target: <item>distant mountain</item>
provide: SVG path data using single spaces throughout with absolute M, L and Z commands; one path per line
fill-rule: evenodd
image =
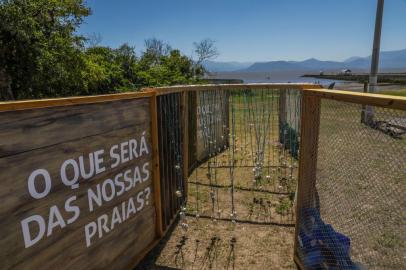
M 259 62 L 255 63 L 248 67 L 237 71 L 244 72 L 262 72 L 285 71 L 318 71 L 322 70 L 327 71 L 335 71 L 347 68 L 359 71 L 369 71 L 371 60 L 371 56 L 365 57 L 360 57 L 354 56 L 342 62 L 336 61 L 321 61 L 313 58 L 303 61 L 281 61 Z M 403 69 L 406 70 L 406 49 L 404 50 L 380 52 L 380 71 L 389 70 L 399 70 Z M 229 71 L 236 71 L 235 69 L 233 70 L 226 70 Z
M 301 66 L 305 69 L 312 70 L 318 70 L 322 69 L 323 70 L 337 69 L 341 69 L 346 65 L 340 62 L 328 61 L 321 61 L 313 58 L 301 62 L 297 62 L 297 64 Z
M 354 61 L 360 59 L 364 58 L 363 57 L 355 56 L 353 57 L 351 57 L 345 60 L 344 62 L 346 63 Z
M 255 63 L 250 66 L 242 71 L 251 72 L 261 72 L 280 71 L 285 71 L 298 70 L 302 69 L 302 67 L 294 62 L 288 61 L 274 61 L 270 62 L 261 62 Z
M 203 65 L 208 71 L 213 72 L 217 72 L 234 71 L 241 70 L 247 68 L 253 64 L 253 62 L 222 62 L 210 61 L 208 60 L 203 62 Z
M 404 68 L 406 67 L 406 48 L 405 50 L 395 51 L 390 51 L 381 53 L 380 58 L 380 62 L 382 66 L 383 69 Z M 368 63 L 370 63 L 370 61 L 371 57 L 368 57 Z

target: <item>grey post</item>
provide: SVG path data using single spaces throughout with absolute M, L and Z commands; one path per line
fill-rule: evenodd
M 383 16 L 384 4 L 384 0 L 378 0 L 375 26 L 374 39 L 372 55 L 371 66 L 369 81 L 369 93 L 375 93 L 377 89 L 377 78 L 379 67 L 379 59 L 380 49 L 381 33 Z M 366 106 L 365 123 L 368 124 L 373 124 L 374 112 L 372 106 Z

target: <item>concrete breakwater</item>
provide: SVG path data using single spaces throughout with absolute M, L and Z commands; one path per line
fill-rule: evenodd
M 301 77 L 308 77 L 322 79 L 338 80 L 349 81 L 356 81 L 361 83 L 366 82 L 368 82 L 369 76 L 369 74 L 365 73 L 355 73 L 351 74 L 306 74 Z M 406 84 L 406 73 L 382 73 L 378 75 L 378 83 L 383 83 L 402 84 Z

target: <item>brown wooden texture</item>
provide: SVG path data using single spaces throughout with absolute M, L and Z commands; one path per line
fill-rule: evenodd
M 296 222 L 295 231 L 294 248 L 295 256 L 297 255 L 298 249 L 298 235 L 300 228 L 300 217 L 302 208 L 314 207 L 315 199 L 316 170 L 317 166 L 317 154 L 319 133 L 320 117 L 320 99 L 321 98 L 309 95 L 305 91 L 302 98 L 301 119 L 301 135 L 300 148 L 299 169 L 299 173 L 296 208 Z
M 29 109 L 42 108 L 46 108 L 60 106 L 65 106 L 85 104 L 90 104 L 118 100 L 133 99 L 135 98 L 150 97 L 155 94 L 153 90 L 148 92 L 129 92 L 125 93 L 113 94 L 90 96 L 82 96 L 76 97 L 58 98 L 46 99 L 32 100 L 10 101 L 4 102 L 0 102 L 0 112 L 6 111 L 25 110 Z
M 58 144 L 69 140 L 73 141 L 77 139 L 101 134 L 124 127 L 127 127 L 144 123 L 144 119 L 149 118 L 149 110 L 145 110 L 142 106 L 134 106 L 134 100 L 123 100 L 114 102 L 98 103 L 89 105 L 61 107 L 52 108 L 52 111 L 41 109 L 37 109 L 9 112 L 3 112 L 0 118 L 0 125 L 2 128 L 0 135 L 0 157 L 12 155 L 48 146 L 51 144 Z M 141 103 L 147 104 L 149 99 L 142 99 Z M 106 110 L 107 105 L 110 109 Z
M 362 93 L 348 91 L 336 90 L 314 89 L 307 89 L 303 91 L 309 95 L 329 99 L 367 105 L 389 108 L 393 109 L 406 110 L 406 97 L 385 95 L 380 94 Z
M 322 88 L 321 86 L 316 84 L 290 83 L 253 83 L 249 84 L 218 84 L 196 85 L 185 85 L 164 87 L 150 88 L 143 89 L 147 92 L 156 91 L 157 95 L 166 95 L 172 93 L 179 93 L 185 91 L 196 91 L 219 90 L 260 90 L 269 89 L 278 90 L 295 89 L 299 90 L 308 89 L 318 89 Z
M 294 258 L 293 258 L 296 265 L 298 269 L 302 270 L 306 270 L 306 269 L 302 263 L 299 257 L 295 255 L 294 254 Z
M 2 202 L 0 206 L 0 257 L 0 269 L 127 269 L 134 266 L 134 261 L 156 238 L 156 214 L 154 206 L 154 191 L 152 185 L 153 167 L 151 139 L 150 98 L 143 99 L 115 101 L 94 104 L 4 112 L 0 113 L 0 123 L 2 127 L 0 134 L 1 141 L 0 156 L 0 177 L 2 184 L 0 195 Z M 102 165 L 106 170 L 87 179 L 79 178 L 78 188 L 74 189 L 62 183 L 60 169 L 63 162 L 69 159 L 78 160 L 80 155 L 84 157 L 85 171 L 89 170 L 89 153 L 104 149 Z M 139 148 L 141 136 L 145 135 L 148 151 L 141 156 L 112 168 L 113 161 L 110 157 L 110 147 L 136 138 Z M 98 185 L 111 198 L 113 186 L 117 193 L 121 189 L 117 182 L 126 183 L 120 174 L 130 170 L 128 176 L 133 177 L 137 165 L 144 180 L 120 195 L 108 200 L 103 200 L 101 207 L 96 205 L 93 211 L 89 210 L 88 190 L 93 190 L 96 194 Z M 34 199 L 29 193 L 27 181 L 31 172 L 37 169 L 46 169 L 50 175 L 52 186 L 49 194 L 45 198 Z M 33 215 L 39 215 L 44 219 L 46 231 L 44 237 L 32 246 L 25 248 L 21 221 Z M 97 220 L 107 214 L 107 227 L 109 232 L 104 232 L 100 239 L 97 231 L 91 239 L 90 246 L 86 245 L 85 226 Z M 49 226 L 50 210 L 53 205 L 57 207 L 66 226 L 62 228 L 57 224 L 48 237 L 47 232 Z M 77 197 L 70 205 L 79 207 L 80 213 L 77 219 L 68 224 L 74 213 L 65 210 L 66 201 L 73 196 Z M 139 209 L 124 219 L 122 215 L 124 202 L 126 213 L 130 198 Z M 33 237 L 40 231 L 37 223 L 30 223 L 30 232 Z M 35 186 L 40 193 L 46 188 L 40 176 Z M 113 212 L 119 213 L 115 218 L 121 217 L 121 222 L 117 221 L 112 229 Z M 138 194 L 145 200 L 143 208 L 136 198 Z M 146 163 L 150 163 L 146 168 L 147 173 L 142 172 L 142 166 Z M 73 177 L 73 170 L 68 170 L 68 178 Z M 151 190 L 147 200 L 147 188 Z M 116 185 L 105 185 L 109 182 Z
M 227 130 L 228 126 L 228 93 L 220 90 L 211 90 L 207 91 L 201 91 L 197 92 L 197 115 L 196 122 L 197 120 L 196 129 L 196 157 L 198 162 L 200 163 L 208 159 L 212 153 L 213 154 L 222 151 L 228 143 L 228 134 Z
M 163 229 L 162 212 L 161 189 L 160 183 L 159 148 L 158 127 L 157 104 L 157 98 L 155 94 L 151 99 L 151 132 L 153 155 L 153 177 L 154 193 L 154 197 L 156 208 L 157 230 L 158 237 L 162 237 L 164 234 Z

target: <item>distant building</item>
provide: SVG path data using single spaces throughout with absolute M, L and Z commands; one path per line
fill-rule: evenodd
M 324 71 L 320 71 L 319 75 L 322 76 L 324 75 Z
M 349 69 L 343 69 L 340 73 L 340 75 L 352 75 L 352 71 Z

